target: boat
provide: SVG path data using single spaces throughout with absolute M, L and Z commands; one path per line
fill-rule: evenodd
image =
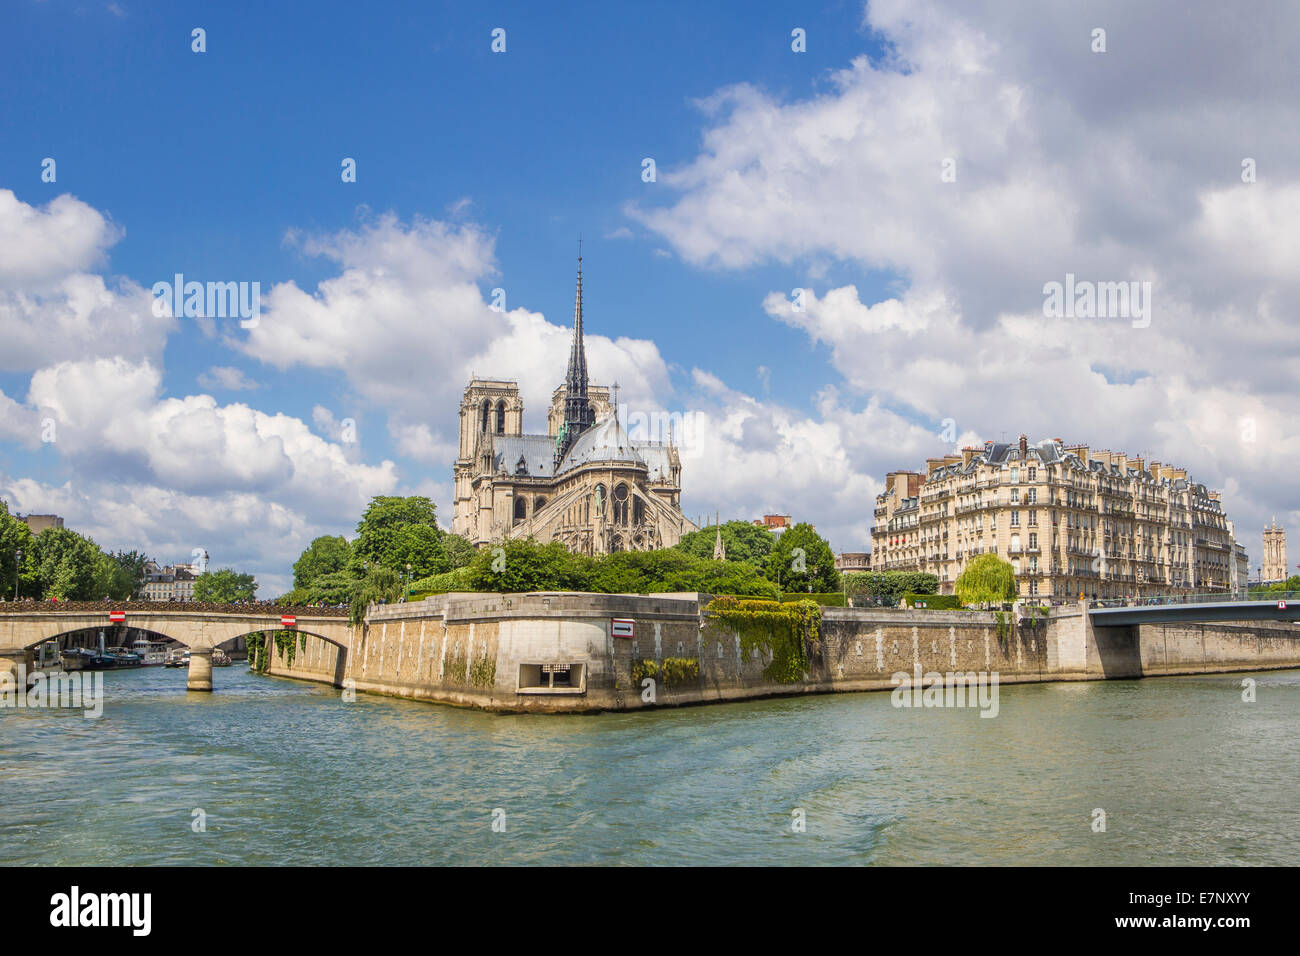
M 64 671 L 69 672 L 88 669 L 89 660 L 97 654 L 88 648 L 73 647 L 63 651 L 61 655 L 61 662 Z
M 142 638 L 135 641 L 132 646 L 133 652 L 141 657 L 143 666 L 159 666 L 164 664 L 168 654 L 166 642 Z
M 143 660 L 141 656 L 122 646 L 114 646 L 92 656 L 87 665 L 86 669 L 93 670 L 103 670 L 136 668 L 143 666 Z
M 232 660 L 229 654 L 221 648 L 218 647 L 213 649 L 211 661 L 212 667 L 222 667 L 231 666 Z
M 186 648 L 174 648 L 168 653 L 164 662 L 163 666 L 171 668 L 188 667 L 190 656 L 190 651 Z

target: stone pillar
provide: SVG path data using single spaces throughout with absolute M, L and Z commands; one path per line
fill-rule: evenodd
M 30 662 L 27 649 L 7 649 L 0 652 L 0 675 L 7 675 L 10 686 L 16 686 L 19 672 L 19 668 L 22 664 L 26 673 L 30 674 Z
M 212 647 L 200 649 L 191 648 L 188 672 L 187 690 L 209 692 L 213 691 L 212 674 Z

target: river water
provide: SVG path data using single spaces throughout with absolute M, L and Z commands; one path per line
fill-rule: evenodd
M 214 671 L 216 694 L 186 694 L 185 671 L 157 668 L 106 673 L 104 716 L 94 721 L 76 711 L 0 710 L 0 857 L 6 864 L 1121 864 L 1300 864 L 1300 671 L 1002 687 L 997 718 L 980 718 L 977 709 L 895 709 L 888 693 L 818 696 L 628 714 L 573 716 L 498 715 L 361 694 L 348 703 L 331 687 L 252 675 L 240 664 Z M 1243 703 L 1241 681 L 1256 680 L 1256 702 Z M 1094 832 L 1094 809 L 1105 810 L 1105 832 Z

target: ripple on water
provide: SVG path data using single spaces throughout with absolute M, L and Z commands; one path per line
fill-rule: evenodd
M 499 715 L 366 695 L 348 705 L 330 688 L 252 676 L 239 666 L 218 672 L 215 695 L 185 694 L 182 672 L 155 669 L 107 674 L 105 716 L 95 721 L 67 712 L 7 711 L 0 715 L 0 768 L 7 796 L 0 804 L 0 837 L 9 861 L 24 864 L 586 864 L 673 865 L 701 863 L 974 864 L 1296 864 L 1300 835 L 1294 782 L 1300 775 L 1300 743 L 1291 729 L 1300 710 L 1300 671 L 1256 674 L 1257 702 L 1241 702 L 1241 675 L 1000 688 L 998 718 L 980 718 L 976 710 L 894 709 L 887 693 L 811 697 L 594 717 Z M 1106 810 L 1107 832 L 1091 832 L 1093 809 Z M 207 832 L 193 832 L 194 810 L 206 814 Z M 492 821 L 502 811 L 506 831 L 493 832 Z

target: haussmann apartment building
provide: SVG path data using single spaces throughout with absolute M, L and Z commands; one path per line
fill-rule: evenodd
M 1232 525 L 1223 512 L 1219 494 L 1191 480 L 1184 469 L 1053 439 L 1031 445 L 1023 434 L 1017 444 L 987 442 L 982 449 L 967 447 L 958 455 L 927 459 L 925 472 L 901 471 L 887 474 L 885 492 L 876 498 L 871 570 L 927 571 L 940 579 L 940 593 L 953 594 L 955 580 L 970 560 L 988 551 L 1012 563 L 1021 597 L 1061 601 L 1243 590 L 1249 567 L 1245 549 L 1234 542 Z

